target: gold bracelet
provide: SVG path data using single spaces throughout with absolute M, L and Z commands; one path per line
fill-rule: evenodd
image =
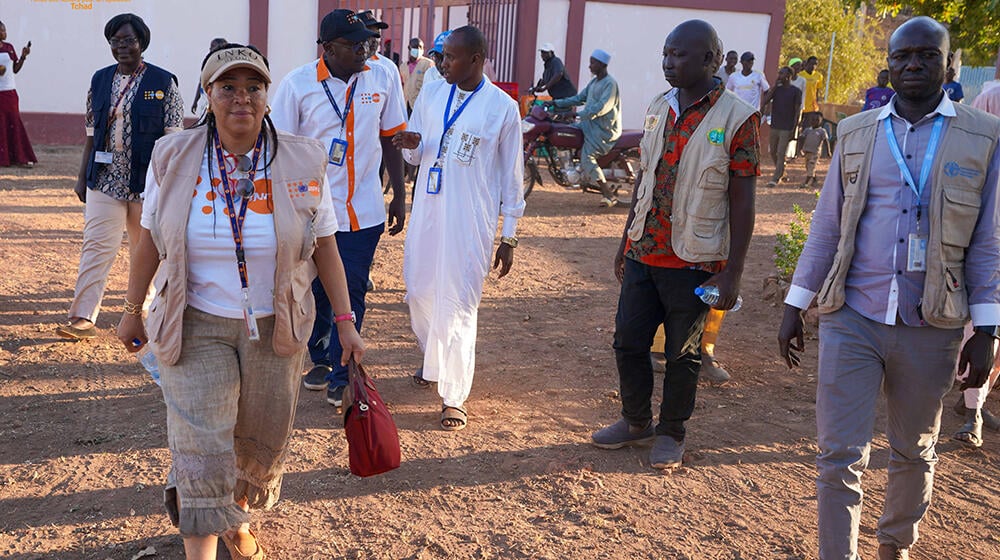
M 142 304 L 137 304 L 129 302 L 126 298 L 124 305 L 124 313 L 132 315 L 141 315 L 142 311 Z

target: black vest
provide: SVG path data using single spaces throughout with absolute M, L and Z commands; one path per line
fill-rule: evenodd
M 147 63 L 131 107 L 132 143 L 132 155 L 129 188 L 132 193 L 143 193 L 145 177 L 155 141 L 164 135 L 166 95 L 172 83 L 177 84 L 176 76 L 161 68 Z M 94 120 L 93 150 L 89 155 L 86 178 L 88 188 L 96 188 L 97 166 L 94 162 L 96 151 L 104 151 L 109 141 L 110 124 L 109 119 L 112 106 L 112 85 L 117 65 L 113 65 L 97 71 L 91 79 L 91 103 Z

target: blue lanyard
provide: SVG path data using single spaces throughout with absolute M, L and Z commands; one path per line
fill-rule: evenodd
M 342 130 L 352 107 L 353 96 L 356 88 L 357 78 L 355 78 L 348 90 L 347 101 L 344 111 L 342 113 L 331 92 L 325 80 L 321 82 L 321 84 L 334 110 L 341 121 L 341 128 Z
M 916 196 L 916 207 L 920 207 L 921 196 L 929 177 L 940 139 L 944 121 L 944 115 L 938 115 L 934 123 L 930 139 L 926 149 L 920 175 L 920 184 L 915 183 L 911 174 L 905 163 L 898 144 L 893 132 L 891 121 L 891 116 L 884 119 L 884 129 L 887 142 L 891 152 L 902 175 L 907 184 Z
M 446 109 L 444 113 L 444 127 L 441 136 L 437 158 L 440 159 L 443 151 L 444 140 L 449 130 L 453 126 L 472 98 L 486 83 L 484 78 L 473 91 L 462 103 L 451 117 L 449 117 L 457 86 L 453 83 L 449 96 Z
M 242 196 L 239 214 L 235 210 L 232 188 L 234 187 L 230 184 L 222 150 L 221 142 L 216 131 L 214 139 L 217 163 L 220 172 L 223 190 L 234 240 L 241 285 L 245 291 L 248 287 L 248 276 L 243 241 L 242 229 L 249 201 L 249 196 Z M 262 148 L 263 134 L 259 134 L 253 155 L 251 168 L 248 172 L 248 179 L 253 181 Z

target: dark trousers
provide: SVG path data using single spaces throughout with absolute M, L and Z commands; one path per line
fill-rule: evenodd
M 378 242 L 385 229 L 385 223 L 353 232 L 337 232 L 335 235 L 340 256 L 344 266 L 352 310 L 356 315 L 356 329 L 361 332 L 366 306 L 365 301 L 370 270 Z M 347 368 L 340 365 L 343 350 L 336 332 L 331 304 L 318 276 L 313 282 L 312 289 L 316 305 L 316 316 L 308 346 L 310 357 L 314 365 L 330 365 L 334 370 L 326 377 L 332 386 L 346 386 L 348 382 Z
M 645 426 L 652 418 L 651 401 L 654 384 L 650 350 L 658 325 L 664 325 L 666 366 L 659 420 L 655 430 L 658 435 L 669 435 L 680 441 L 685 437 L 685 422 L 693 414 L 701 359 L 700 344 L 709 307 L 694 294 L 694 289 L 710 277 L 709 273 L 697 270 L 654 267 L 627 258 L 616 318 L 614 345 L 619 376 L 623 418 L 631 424 Z

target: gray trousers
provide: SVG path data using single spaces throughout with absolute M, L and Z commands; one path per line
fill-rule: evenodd
M 182 351 L 178 362 L 171 366 L 160 364 L 162 388 L 167 411 L 167 436 L 172 462 L 164 497 L 168 514 L 183 536 L 219 534 L 248 520 L 247 514 L 235 503 L 245 499 L 250 508 L 269 509 L 278 500 L 299 389 L 305 348 L 290 357 L 276 356 L 271 345 L 275 318 L 271 316 L 259 319 L 260 342 L 249 341 L 243 319 L 219 318 L 189 306 L 184 310 Z
M 918 538 L 918 525 L 930 505 L 936 454 L 934 448 L 939 431 L 943 397 L 952 386 L 962 330 L 927 327 L 889 326 L 868 319 L 846 306 L 833 313 L 821 315 L 816 417 L 820 452 L 817 457 L 819 551 L 821 560 L 858 560 L 857 542 L 862 504 L 861 476 L 868 464 L 879 389 L 885 393 L 887 408 L 886 434 L 890 448 L 884 511 L 878 523 L 877 542 L 909 548 Z
M 769 150 L 775 165 L 775 170 L 772 181 L 778 182 L 784 175 L 786 153 L 793 134 L 792 130 L 782 130 L 771 128 L 769 135 Z

